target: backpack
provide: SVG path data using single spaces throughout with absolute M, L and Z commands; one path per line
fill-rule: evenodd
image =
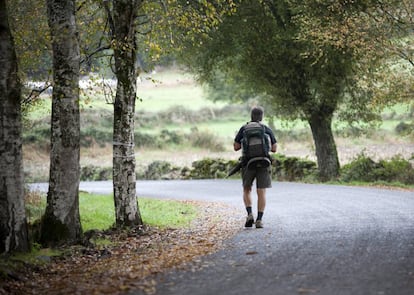
M 255 165 L 264 166 L 266 167 L 270 165 L 270 158 L 269 154 L 270 148 L 270 138 L 268 134 L 266 134 L 266 129 L 264 125 L 257 122 L 250 122 L 245 125 L 243 133 L 242 145 L 243 153 L 243 157 L 245 165 L 250 166 L 250 164 L 255 163 Z

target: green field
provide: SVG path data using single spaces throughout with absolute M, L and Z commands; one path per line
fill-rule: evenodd
M 177 165 L 192 165 L 186 161 L 212 156 L 235 159 L 240 156 L 232 151 L 232 141 L 240 126 L 249 120 L 249 106 L 245 104 L 236 105 L 223 102 L 213 102 L 207 99 L 203 87 L 195 83 L 188 75 L 176 70 L 169 70 L 152 74 L 150 79 L 143 79 L 138 85 L 137 91 L 139 98 L 136 103 L 135 132 L 148 136 L 139 140 L 153 141 L 152 145 L 137 145 L 137 165 L 146 165 L 153 161 L 168 160 Z M 334 122 L 333 126 L 341 165 L 347 163 L 363 152 L 375 158 L 390 158 L 398 153 L 408 159 L 414 152 L 413 136 L 405 136 L 396 133 L 396 127 L 402 122 L 411 124 L 413 121 L 410 106 L 400 104 L 385 110 L 382 115 L 384 121 L 376 128 L 362 134 L 356 129 L 351 128 L 344 123 Z M 111 166 L 112 121 L 112 105 L 108 104 L 103 94 L 97 91 L 81 97 L 81 125 L 83 136 L 82 143 L 81 165 Z M 47 180 L 48 166 L 48 147 L 50 135 L 50 97 L 42 96 L 42 99 L 25 115 L 24 134 L 24 159 L 25 173 L 33 180 Z M 313 141 L 309 127 L 305 121 L 285 122 L 275 118 L 274 123 L 279 148 L 278 152 L 288 156 L 297 156 L 315 160 Z M 182 139 L 179 144 L 170 143 L 165 144 L 161 135 L 164 131 L 171 132 L 171 136 L 178 136 Z M 205 142 L 196 146 L 191 138 L 205 134 L 200 140 Z M 218 145 L 222 145 L 220 149 L 213 148 Z M 213 138 L 213 142 L 208 142 L 208 138 Z M 267 118 L 263 122 L 268 123 Z

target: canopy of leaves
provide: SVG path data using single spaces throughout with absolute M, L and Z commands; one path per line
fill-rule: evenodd
M 368 59 L 357 51 L 347 47 L 337 47 L 330 43 L 317 44 L 313 38 L 306 38 L 304 33 L 308 28 L 305 22 L 298 20 L 308 8 L 293 1 L 257 1 L 239 2 L 235 13 L 229 16 L 225 16 L 218 29 L 210 31 L 199 39 L 203 46 L 187 46 L 182 54 L 183 60 L 198 76 L 201 81 L 213 84 L 218 88 L 225 88 L 230 85 L 232 90 L 238 89 L 239 98 L 247 98 L 240 93 L 254 93 L 261 96 L 276 115 L 289 119 L 298 118 L 306 120 L 314 111 L 330 111 L 338 109 L 341 105 L 342 118 L 351 122 L 363 119 L 367 121 L 374 119 L 371 103 L 375 86 L 371 79 L 360 80 L 360 77 L 371 77 L 377 68 L 379 59 Z
M 28 1 L 22 0 L 15 0 L 13 1 L 7 1 L 10 17 L 9 21 L 11 25 L 16 46 L 17 55 L 19 59 L 19 69 L 24 79 L 27 76 L 33 79 L 47 79 L 51 68 L 51 57 L 50 53 L 51 47 L 50 32 L 47 24 L 46 9 L 46 2 L 41 0 L 32 0 Z
M 381 105 L 392 104 L 398 102 L 410 102 L 414 89 L 414 2 L 407 0 L 377 0 L 349 1 L 311 0 L 291 1 L 298 7 L 302 7 L 302 13 L 294 19 L 302 28 L 299 38 L 311 40 L 316 49 L 312 54 L 323 54 L 323 48 L 329 45 L 342 50 L 348 50 L 361 57 L 361 63 L 365 64 L 374 59 L 382 60 L 381 71 L 377 71 L 369 76 L 360 76 L 360 81 L 365 84 L 374 83 L 377 89 L 373 103 Z

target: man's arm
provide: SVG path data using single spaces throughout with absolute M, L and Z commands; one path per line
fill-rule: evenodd
M 269 127 L 265 125 L 266 129 L 266 133 L 270 136 L 271 146 L 270 151 L 274 153 L 277 151 L 277 142 L 273 132 Z
M 243 135 L 244 126 L 242 126 L 239 130 L 234 140 L 234 145 L 233 143 L 234 151 L 237 151 L 241 149 L 242 147 L 241 142 Z

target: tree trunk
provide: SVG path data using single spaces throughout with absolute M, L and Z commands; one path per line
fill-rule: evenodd
M 134 21 L 136 17 L 136 13 L 137 1 L 123 0 L 113 2 L 113 14 L 112 43 L 114 51 L 115 63 L 115 73 L 118 81 L 114 107 L 113 150 L 113 185 L 116 220 L 117 227 L 138 225 L 142 224 L 142 221 L 137 203 L 136 190 L 134 126 L 134 120 L 136 93 L 136 81 L 137 77 L 136 60 L 136 55 L 137 47 L 135 37 L 135 26 Z
M 310 125 L 312 132 L 315 145 L 317 161 L 319 169 L 319 176 L 322 181 L 326 181 L 334 179 L 339 176 L 339 166 L 340 168 L 336 146 L 333 135 L 332 128 L 332 113 L 317 112 L 319 113 L 314 113 L 308 121 Z
M 78 38 L 75 20 L 75 0 L 47 0 L 48 23 L 51 31 L 53 54 L 53 76 L 54 82 L 52 100 L 51 141 L 49 191 L 48 189 L 46 212 L 42 220 L 41 235 L 41 244 L 54 245 L 62 243 L 73 243 L 78 241 L 82 234 L 79 211 L 80 143 L 79 92 L 79 74 L 80 58 Z
M 21 125 L 21 109 L 20 105 L 21 93 L 21 85 L 18 76 L 17 60 L 15 50 L 14 43 L 8 22 L 8 17 L 5 0 L 0 0 L 0 112 L 0 221 L 0 253 L 14 251 L 28 251 L 29 247 L 24 198 L 23 179 Z

